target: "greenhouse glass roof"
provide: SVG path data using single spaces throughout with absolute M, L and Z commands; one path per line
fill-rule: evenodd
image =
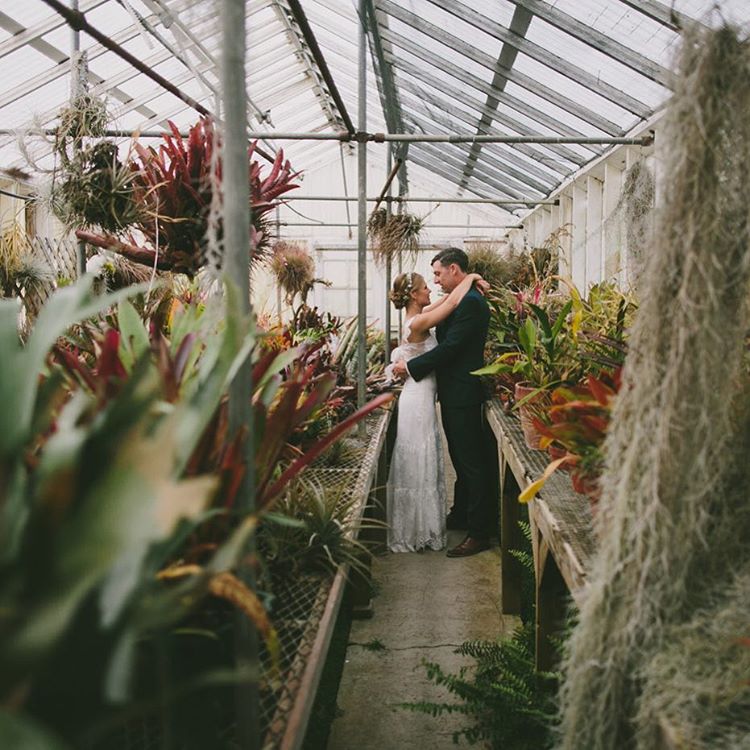
M 670 63 L 681 26 L 696 21 L 713 25 L 724 19 L 743 24 L 750 22 L 750 4 L 745 0 L 674 0 L 671 5 L 651 0 L 366 0 L 369 48 L 367 132 L 517 136 L 525 138 L 599 139 L 626 136 L 653 116 L 670 95 Z M 352 132 L 358 105 L 358 3 L 347 0 L 251 0 L 246 3 L 248 39 L 247 79 L 249 128 L 261 132 Z M 53 168 L 51 138 L 40 134 L 55 127 L 57 115 L 70 97 L 73 32 L 51 0 L 3 0 L 0 6 L 0 169 L 13 173 Z M 209 111 L 219 115 L 220 3 L 215 0 L 78 0 L 86 22 Z M 409 189 L 406 180 L 449 186 L 457 196 L 536 200 L 549 195 L 564 179 L 611 146 L 600 143 L 412 143 L 394 145 L 394 154 L 406 157 L 407 170 L 401 170 L 402 191 Z M 106 98 L 111 126 L 127 142 L 129 133 L 164 130 L 169 119 L 185 130 L 199 115 L 190 106 L 84 31 L 78 36 L 88 64 L 87 83 L 90 92 Z M 340 142 L 265 139 L 263 147 L 270 152 L 282 147 L 297 169 L 340 159 Z

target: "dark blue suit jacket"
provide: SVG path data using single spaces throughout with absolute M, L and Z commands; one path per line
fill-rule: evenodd
M 434 370 L 437 378 L 438 398 L 444 407 L 456 406 L 461 407 L 483 403 L 484 391 L 479 377 L 469 373 L 484 366 L 484 351 L 490 314 L 487 302 L 477 290 L 472 288 L 464 297 L 454 311 L 436 327 L 437 347 L 408 361 L 407 366 L 410 374 L 417 382 Z

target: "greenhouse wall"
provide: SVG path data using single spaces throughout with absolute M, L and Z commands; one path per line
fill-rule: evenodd
M 603 280 L 614 281 L 624 289 L 633 283 L 632 253 L 637 249 L 629 248 L 625 228 L 625 211 L 623 189 L 628 171 L 640 160 L 654 176 L 658 195 L 660 183 L 658 172 L 658 121 L 650 121 L 633 133 L 634 137 L 645 135 L 651 130 L 656 132 L 655 146 L 639 147 L 624 145 L 616 146 L 604 156 L 587 166 L 561 186 L 551 197 L 559 200 L 559 205 L 542 205 L 531 211 L 522 221 L 528 248 L 540 247 L 546 243 L 556 245 L 561 259 L 561 274 L 569 278 L 582 291 Z

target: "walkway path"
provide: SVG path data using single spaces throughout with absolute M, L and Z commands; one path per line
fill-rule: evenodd
M 500 550 L 496 547 L 469 558 L 447 558 L 443 552 L 387 554 L 373 559 L 373 578 L 379 594 L 374 599 L 374 617 L 369 620 L 355 620 L 352 624 L 349 645 L 337 699 L 340 715 L 332 723 L 327 750 L 455 750 L 451 732 L 467 725 L 466 718 L 456 714 L 435 717 L 398 708 L 400 702 L 438 702 L 449 698 L 449 692 L 428 681 L 422 661 L 438 662 L 446 671 L 455 672 L 474 661 L 454 653 L 455 648 L 467 640 L 483 639 L 488 640 L 511 634 L 518 623 L 517 617 L 502 616 L 500 594 Z M 455 475 L 445 446 L 446 485 L 452 489 Z M 458 544 L 464 536 L 464 532 L 449 532 L 448 547 Z M 371 649 L 377 641 L 385 647 L 380 650 Z
M 374 600 L 375 616 L 369 620 L 354 621 L 338 698 L 341 713 L 332 726 L 327 750 L 448 750 L 456 747 L 452 742 L 452 731 L 464 725 L 466 720 L 457 714 L 437 718 L 397 708 L 400 701 L 440 701 L 447 693 L 428 681 L 421 663 L 423 659 L 437 662 L 452 672 L 471 661 L 452 652 L 464 641 L 474 639 L 492 639 L 511 632 L 517 621 L 500 613 L 499 549 L 494 549 L 469 558 L 449 559 L 441 552 L 387 555 L 374 560 L 373 574 L 380 593 Z M 462 538 L 461 532 L 451 532 L 449 542 L 454 545 Z M 375 641 L 382 643 L 385 650 L 372 650 L 365 647 Z

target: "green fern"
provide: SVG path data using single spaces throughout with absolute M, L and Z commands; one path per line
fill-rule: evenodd
M 403 708 L 427 714 L 436 718 L 445 714 L 462 714 L 472 719 L 472 725 L 453 732 L 453 740 L 457 743 L 462 739 L 469 743 L 488 742 L 492 747 L 507 750 L 542 750 L 552 745 L 552 729 L 556 722 L 557 709 L 555 700 L 559 677 L 557 673 L 536 672 L 534 661 L 534 632 L 530 623 L 519 627 L 511 637 L 497 642 L 480 641 L 468 642 L 457 649 L 458 653 L 474 658 L 478 664 L 473 672 L 463 668 L 456 674 L 447 673 L 437 663 L 429 662 L 424 663 L 429 679 L 437 685 L 442 686 L 459 699 L 460 703 L 435 703 L 423 702 L 402 704 Z

